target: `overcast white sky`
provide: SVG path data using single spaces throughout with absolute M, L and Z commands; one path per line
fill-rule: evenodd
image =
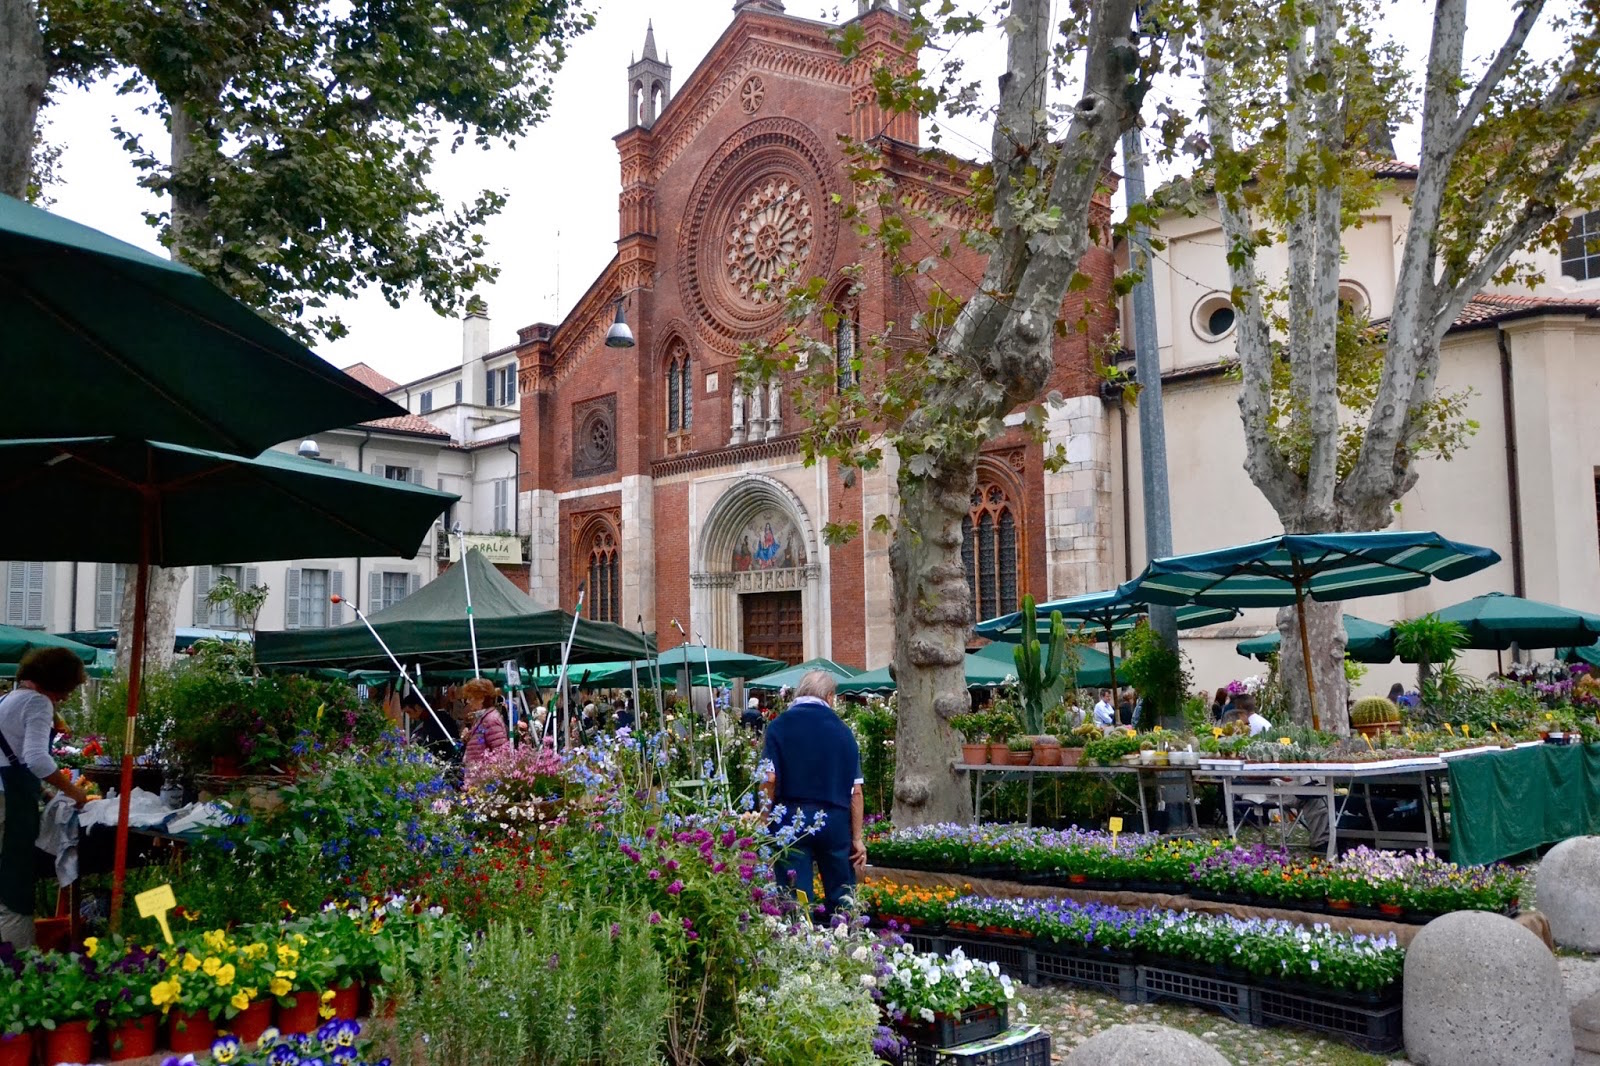
M 674 89 L 682 84 L 732 19 L 732 0 L 600 0 L 592 5 L 598 25 L 572 45 L 566 67 L 556 76 L 554 105 L 548 120 L 514 148 L 468 149 L 440 160 L 434 181 L 447 197 L 461 202 L 484 187 L 507 191 L 510 203 L 486 228 L 491 258 L 502 268 L 498 283 L 480 291 L 489 304 L 495 346 L 514 343 L 516 329 L 536 321 L 558 322 L 611 257 L 617 235 L 618 165 L 612 137 L 622 130 L 626 112 L 626 65 L 642 46 L 647 20 L 654 19 L 657 48 L 672 62 Z M 154 231 L 144 223 L 141 212 L 159 208 L 156 198 L 139 188 L 128 156 L 109 132 L 114 123 L 145 131 L 156 145 L 164 136 L 156 123 L 137 114 L 135 100 L 118 97 L 109 83 L 63 94 L 48 112 L 50 138 L 64 146 L 57 185 L 48 190 L 59 213 L 159 252 Z M 337 309 L 351 330 L 349 337 L 318 350 L 338 367 L 362 360 L 400 382 L 414 379 L 459 359 L 460 327 L 417 300 L 394 310 L 374 291 Z M 1508 0 L 1475 0 L 1471 8 L 1473 43 L 1487 48 L 1510 21 Z M 1397 38 L 1420 49 L 1426 44 L 1432 5 L 1397 3 L 1392 30 Z M 998 73 L 1004 49 L 997 35 L 961 45 L 970 75 Z M 853 14 L 856 1 L 789 0 L 789 14 L 835 20 L 841 5 Z M 985 144 L 963 141 L 962 130 L 953 130 L 943 146 L 966 156 L 984 155 Z M 1399 154 L 1415 153 L 1415 143 L 1401 133 Z M 983 142 L 982 131 L 969 126 L 964 134 Z

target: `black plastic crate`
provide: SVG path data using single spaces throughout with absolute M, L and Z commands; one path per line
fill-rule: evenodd
M 994 962 L 1014 980 L 1029 984 L 1036 984 L 1033 970 L 1034 952 L 1028 947 L 1013 943 L 1005 943 L 990 939 L 947 936 L 944 940 L 943 951 L 947 954 L 955 948 L 960 947 L 967 958 L 984 962 Z
M 1139 998 L 1142 1002 L 1171 1001 L 1183 1002 L 1218 1010 L 1231 1019 L 1246 1024 L 1258 1024 L 1252 1001 L 1252 987 L 1225 978 L 1140 965 L 1137 969 Z
M 1100 989 L 1115 995 L 1124 1003 L 1136 1003 L 1138 995 L 1136 966 L 1073 953 L 1035 950 L 1033 962 L 1035 978 L 1040 982 L 1060 982 Z
M 964 1052 L 962 1048 L 938 1049 L 914 1046 L 909 1050 L 904 1059 L 905 1066 L 1051 1066 L 1051 1040 L 1048 1034 L 1034 1028 L 1036 1035 L 1002 1047 Z
M 944 938 L 919 931 L 898 933 L 902 939 L 919 952 L 939 954 L 944 954 L 948 951 Z
M 1003 1033 L 1009 1028 L 1006 1003 L 1001 1003 L 993 1006 L 970 1008 L 962 1013 L 960 1017 L 939 1016 L 931 1023 L 919 1019 L 907 1019 L 898 1023 L 901 1032 L 912 1045 L 925 1048 L 942 1049 L 989 1039 Z
M 1287 1025 L 1329 1035 L 1371 1053 L 1387 1053 L 1403 1047 L 1402 1009 L 1399 1003 L 1371 1006 L 1333 1002 L 1311 995 L 1302 995 L 1276 989 L 1257 988 L 1255 992 L 1257 1013 L 1260 1025 Z

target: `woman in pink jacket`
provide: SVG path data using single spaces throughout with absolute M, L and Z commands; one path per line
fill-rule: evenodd
M 505 722 L 498 708 L 500 694 L 493 682 L 483 678 L 475 678 L 464 685 L 461 691 L 465 709 L 462 713 L 464 749 L 463 757 L 464 779 L 467 786 L 473 785 L 480 766 L 488 756 L 509 744 Z

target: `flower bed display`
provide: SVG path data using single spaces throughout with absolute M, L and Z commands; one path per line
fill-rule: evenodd
M 885 1012 L 912 1044 L 940 1048 L 990 1037 L 1007 1028 L 1007 1006 L 1014 997 L 1013 981 L 995 964 L 970 960 L 958 947 L 947 957 L 918 952 L 907 944 L 900 944 L 885 959 L 885 975 L 879 983 Z
M 1112 834 L 1074 828 L 1060 831 L 1011 825 L 961 826 L 942 824 L 881 833 L 868 840 L 874 865 L 1007 878 L 1062 887 L 1192 894 L 1225 902 L 1312 910 L 1362 908 L 1374 914 L 1420 922 L 1442 913 L 1469 909 L 1514 913 L 1523 889 L 1523 873 L 1508 866 L 1460 867 L 1431 855 L 1353 849 L 1334 862 L 1294 855 L 1286 849 L 1264 846 L 1238 847 L 1145 834 Z

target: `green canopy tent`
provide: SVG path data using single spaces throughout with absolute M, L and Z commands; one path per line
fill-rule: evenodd
M 774 691 L 784 688 L 794 688 L 804 676 L 813 670 L 822 670 L 833 675 L 836 680 L 845 680 L 856 676 L 861 672 L 832 661 L 826 658 L 814 658 L 793 666 L 757 678 L 749 682 L 747 688 Z
M 1600 616 L 1542 602 L 1496 592 L 1490 592 L 1444 608 L 1436 612 L 1438 620 L 1456 623 L 1465 629 L 1468 637 L 1467 648 L 1493 650 L 1500 653 L 1514 645 L 1521 648 L 1554 648 L 1591 645 L 1600 637 Z
M 1491 566 L 1501 558 L 1491 549 L 1451 541 L 1430 530 L 1333 534 L 1286 534 L 1224 549 L 1152 560 L 1140 576 L 1125 586 L 1132 597 L 1146 603 L 1174 605 L 1197 604 L 1237 608 L 1295 606 L 1302 609 L 1307 596 L 1320 601 L 1334 601 L 1406 591 L 1424 586 L 1435 580 L 1452 580 Z M 1298 610 L 1301 643 L 1314 728 L 1320 728 L 1311 660 L 1303 610 Z
M 160 441 L 253 456 L 278 443 L 328 429 L 404 414 L 405 410 L 339 370 L 226 294 L 194 270 L 10 197 L 0 198 L 0 376 L 27 386 L 27 401 L 8 404 L 4 431 L 11 438 L 58 438 L 98 435 Z
M 1075 674 L 1077 688 L 1094 688 L 1111 687 L 1114 683 L 1114 665 L 1121 660 L 1114 660 L 1107 653 L 1092 645 L 1082 644 L 1074 647 L 1078 662 Z M 1009 668 L 1015 675 L 1015 664 L 1016 634 L 1005 634 L 971 654 L 975 656 L 989 658 Z
M 1346 653 L 1354 661 L 1371 664 L 1390 663 L 1395 657 L 1392 628 L 1346 613 L 1342 618 L 1347 640 Z M 1236 643 L 1236 651 L 1241 655 L 1262 660 L 1279 652 L 1281 635 L 1275 632 Z
M 487 662 L 533 657 L 535 663 L 559 662 L 560 650 L 572 632 L 573 615 L 557 610 L 541 610 L 475 548 L 458 564 L 398 603 L 367 616 L 368 622 L 401 662 L 445 670 L 471 666 L 472 638 L 467 619 L 466 585 L 469 573 L 478 652 Z M 389 660 L 365 624 L 358 621 L 336 627 L 258 633 L 257 662 L 264 667 L 340 666 L 347 669 L 388 667 Z M 655 651 L 651 639 L 619 625 L 579 618 L 572 642 L 572 662 L 645 657 Z
M 0 664 L 17 665 L 25 655 L 38 648 L 65 648 L 71 651 L 87 666 L 96 662 L 100 650 L 65 637 L 39 631 L 0 625 Z

